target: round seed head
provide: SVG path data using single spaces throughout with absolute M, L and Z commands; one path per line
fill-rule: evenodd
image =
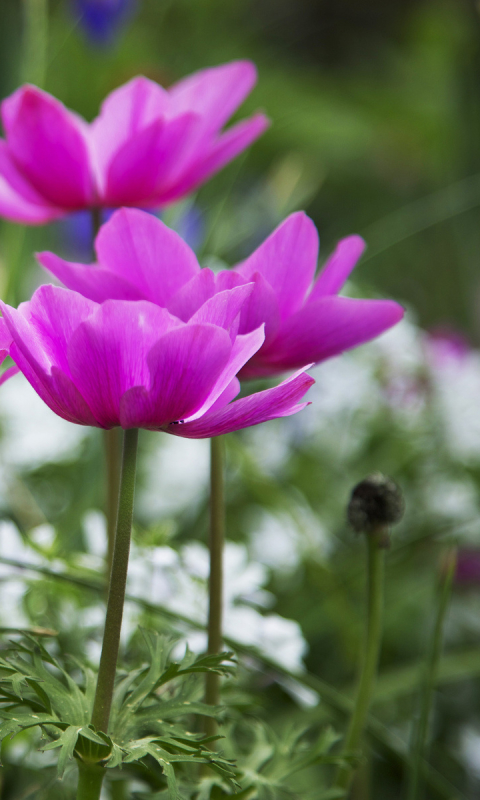
M 356 532 L 370 532 L 377 529 L 390 526 L 400 521 L 404 512 L 404 500 L 400 489 L 394 481 L 380 473 L 373 473 L 356 485 L 352 492 L 347 511 L 348 521 Z

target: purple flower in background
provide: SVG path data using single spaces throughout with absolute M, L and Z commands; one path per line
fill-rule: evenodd
M 186 324 L 165 309 L 148 301 L 111 300 L 98 304 L 70 290 L 47 285 L 39 288 L 29 302 L 21 304 L 18 310 L 2 303 L 3 318 L 0 322 L 0 348 L 10 356 L 40 397 L 59 416 L 71 422 L 108 429 L 116 426 L 160 430 L 186 438 L 207 438 L 260 423 L 267 420 L 296 413 L 307 404 L 299 402 L 314 381 L 302 371 L 277 387 L 231 402 L 241 389 L 236 374 L 263 342 L 263 326 L 246 335 L 236 335 L 238 314 L 253 286 L 246 285 L 218 293 L 201 306 Z
M 198 205 L 192 204 L 189 208 L 185 209 L 175 221 L 172 226 L 174 229 L 189 246 L 192 250 L 197 251 L 201 246 L 205 238 L 206 227 L 204 217 Z
M 264 114 L 257 114 L 224 130 L 224 126 L 256 83 L 256 69 L 250 61 L 238 61 L 200 71 L 166 89 L 143 77 L 138 77 L 111 93 L 104 101 L 99 115 L 90 125 L 53 97 L 33 86 L 23 86 L 0 104 L 6 140 L 0 139 L 0 215 L 26 224 L 41 224 L 81 209 L 133 206 L 148 209 L 163 207 L 183 197 L 198 187 L 250 145 L 267 128 L 268 122 Z
M 460 586 L 476 586 L 480 587 L 480 549 L 471 547 L 469 548 L 460 548 L 457 554 L 457 560 L 455 576 L 455 583 Z
M 450 326 L 439 326 L 429 331 L 426 340 L 427 356 L 433 367 L 440 369 L 449 366 L 460 365 L 471 352 L 472 348 L 467 338 L 461 333 Z
M 121 28 L 131 17 L 136 7 L 136 0 L 73 0 L 73 10 L 82 28 L 93 42 L 100 45 L 109 43 Z
M 97 265 L 86 265 L 68 262 L 51 253 L 40 253 L 39 262 L 68 287 L 97 302 L 102 302 L 110 298 L 133 300 L 144 299 L 163 306 L 186 323 L 203 303 L 220 291 L 251 283 L 253 290 L 242 307 L 238 323 L 240 333 L 247 334 L 265 323 L 265 341 L 242 368 L 239 377 L 248 378 L 271 376 L 312 363 L 317 363 L 370 340 L 397 323 L 403 316 L 403 308 L 393 301 L 353 299 L 336 296 L 363 251 L 364 243 L 357 235 L 343 239 L 314 282 L 318 251 L 318 234 L 312 221 L 303 213 L 292 214 L 249 258 L 233 270 L 224 270 L 216 275 L 208 268 L 201 269 L 193 252 L 181 238 L 156 218 L 138 210 L 120 209 L 102 228 L 96 240 Z

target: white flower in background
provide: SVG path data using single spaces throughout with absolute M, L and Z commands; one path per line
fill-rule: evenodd
M 331 548 L 332 542 L 318 518 L 306 504 L 302 505 L 297 503 L 287 511 L 280 511 L 275 513 L 259 507 L 250 524 L 250 548 L 254 559 L 274 570 L 281 572 L 287 572 L 294 571 L 304 557 L 311 557 L 317 560 L 324 560 Z
M 428 485 L 426 491 L 426 506 L 429 512 L 435 515 L 444 517 L 461 522 L 465 520 L 477 520 L 479 515 L 477 499 L 477 491 L 473 481 L 466 478 L 462 480 L 451 480 L 437 476 L 435 481 Z
M 30 624 L 22 608 L 26 587 L 25 579 L 30 578 L 35 574 L 0 562 L 0 626 L 11 627 L 25 627 Z M 28 547 L 14 523 L 10 521 L 0 521 L 0 556 L 5 559 L 34 564 L 40 564 L 44 560 L 34 551 Z
M 443 423 L 448 446 L 453 458 L 462 462 L 473 463 L 478 462 L 480 458 L 480 353 L 472 350 L 455 358 L 451 357 L 443 359 L 442 363 L 432 359 L 431 366 L 439 415 Z
M 268 579 L 268 569 L 258 563 L 249 561 L 246 546 L 228 541 L 225 548 L 224 572 L 225 576 L 224 613 L 224 634 L 243 644 L 256 647 L 278 663 L 292 670 L 303 670 L 302 659 L 306 652 L 306 644 L 298 624 L 274 614 L 262 614 L 254 607 L 259 601 L 270 601 L 270 595 L 263 590 L 263 585 Z M 184 546 L 178 553 L 169 547 L 147 548 L 132 547 L 127 588 L 130 594 L 154 604 L 157 603 L 193 621 L 203 625 L 207 617 L 208 600 L 207 585 L 209 557 L 207 547 L 197 542 L 193 542 Z M 200 652 L 206 649 L 206 634 L 202 631 L 191 631 L 189 625 L 178 626 L 184 631 L 187 643 L 193 651 Z M 132 632 L 138 621 L 139 611 L 130 603 L 124 627 L 125 639 Z M 184 645 L 180 644 L 176 652 L 180 655 Z
M 45 463 L 60 461 L 66 458 L 75 458 L 81 444 L 90 433 L 90 428 L 69 423 L 53 413 L 35 392 L 23 376 L 18 374 L 5 383 L 1 388 L 0 397 L 0 424 L 2 428 L 2 437 L 0 443 L 0 461 L 16 469 L 35 468 Z
M 480 780 L 480 731 L 472 726 L 468 726 L 463 729 L 460 736 L 459 749 L 460 760 L 462 761 L 467 769 L 475 779 Z
M 209 440 L 199 440 L 159 435 L 149 436 L 150 449 L 142 465 L 142 474 L 145 478 L 137 493 L 137 507 L 144 517 L 153 521 L 163 517 L 178 514 L 196 506 L 205 494 L 208 486 L 209 464 Z

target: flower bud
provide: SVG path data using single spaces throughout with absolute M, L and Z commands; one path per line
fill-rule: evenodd
M 384 533 L 379 539 L 379 546 L 388 548 L 389 542 L 387 528 L 400 521 L 404 512 L 404 500 L 400 489 L 394 481 L 380 473 L 373 473 L 356 485 L 352 492 L 347 511 L 348 520 L 350 524 L 357 533 Z

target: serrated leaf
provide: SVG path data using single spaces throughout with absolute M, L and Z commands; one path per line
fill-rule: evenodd
M 83 726 L 80 731 L 80 734 L 84 737 L 95 743 L 103 746 L 107 745 L 111 746 L 113 744 L 108 736 L 104 738 L 95 731 L 92 726 L 88 725 L 89 726 Z
M 157 761 L 166 777 L 171 800 L 180 800 L 180 798 L 174 769 L 172 763 L 168 758 L 168 754 L 161 748 L 153 743 L 148 746 L 148 753 Z
M 112 718 L 115 713 L 119 711 L 132 686 L 138 678 L 138 677 L 148 671 L 148 667 L 144 667 L 132 671 L 116 685 L 112 703 Z
M 118 745 L 112 742 L 112 752 L 107 762 L 106 763 L 106 767 L 111 768 L 115 768 L 121 765 L 124 759 L 124 755 L 125 751 Z
M 164 720 L 190 714 L 194 714 L 211 717 L 216 717 L 225 710 L 219 707 L 210 706 L 202 702 L 185 701 L 179 702 L 175 700 L 160 702 L 144 710 L 141 710 L 137 715 L 138 723 L 142 725 L 153 725 L 156 723 L 162 724 Z
M 26 677 L 18 673 L 15 673 L 11 676 L 12 690 L 16 696 L 17 695 L 20 699 L 23 699 L 22 690 L 22 684 L 26 684 Z
M 52 705 L 49 697 L 44 688 L 39 684 L 38 680 L 28 677 L 30 678 L 26 678 L 26 682 L 33 690 L 41 701 L 44 707 L 48 712 L 52 713 Z
M 57 740 L 43 747 L 42 750 L 46 751 L 61 747 L 57 765 L 57 775 L 60 780 L 63 776 L 68 760 L 72 758 L 80 731 L 82 730 L 82 726 L 74 726 L 72 725 L 67 728 Z
M 47 714 L 34 714 L 30 713 L 26 714 L 8 712 L 8 714 L 4 713 L 4 717 L 6 717 L 2 723 L 0 723 L 0 736 L 2 730 L 5 725 L 14 724 L 17 726 L 18 730 L 39 725 L 47 724 L 58 725 L 59 721 L 55 716 Z

